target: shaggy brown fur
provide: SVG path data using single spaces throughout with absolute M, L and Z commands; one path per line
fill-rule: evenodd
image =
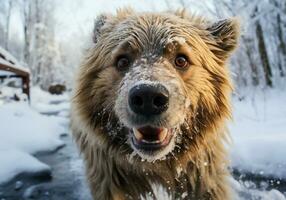
M 102 15 L 96 20 L 94 32 L 94 44 L 80 69 L 72 105 L 72 126 L 73 134 L 86 163 L 86 171 L 93 198 L 97 200 L 108 200 L 139 199 L 148 195 L 153 196 L 152 184 L 160 184 L 165 188 L 173 199 L 214 200 L 230 199 L 230 190 L 228 182 L 228 161 L 224 146 L 228 136 L 225 130 L 225 121 L 231 117 L 230 100 L 231 84 L 228 71 L 225 65 L 227 59 L 237 44 L 238 28 L 236 20 L 224 20 L 213 24 L 202 18 L 191 16 L 184 12 L 170 13 L 138 13 L 128 9 L 118 11 L 116 16 L 108 15 Z M 138 155 L 131 156 L 133 150 L 127 142 L 127 134 L 126 127 L 122 126 L 114 110 L 115 103 L 125 73 L 118 71 L 114 65 L 114 61 L 120 52 L 136 51 L 136 58 L 143 54 L 163 56 L 165 60 L 170 58 L 164 53 L 169 41 L 177 37 L 181 37 L 185 39 L 188 46 L 180 50 L 191 58 L 191 67 L 185 71 L 178 71 L 169 64 L 165 64 L 171 72 L 179 78 L 183 85 L 186 97 L 191 102 L 186 115 L 184 123 L 180 125 L 181 141 L 166 158 L 152 162 L 143 161 Z M 127 39 L 131 47 L 120 49 L 122 42 Z M 151 60 L 148 64 L 156 62 Z

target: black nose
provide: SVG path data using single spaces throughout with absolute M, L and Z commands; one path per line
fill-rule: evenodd
M 129 99 L 128 99 L 131 110 L 137 114 L 146 115 L 157 115 L 162 113 L 167 110 L 169 101 L 169 93 L 167 89 L 164 86 L 159 84 L 155 85 L 142 84 L 140 85 L 134 86 L 129 92 Z

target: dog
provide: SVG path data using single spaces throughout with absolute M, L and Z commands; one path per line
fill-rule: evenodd
M 232 86 L 228 68 L 226 64 L 231 54 L 238 44 L 239 24 L 236 19 L 227 19 L 216 22 L 212 22 L 202 17 L 191 15 L 185 11 L 167 12 L 137 12 L 131 9 L 120 9 L 115 15 L 103 14 L 96 18 L 93 34 L 93 44 L 86 54 L 78 73 L 72 104 L 71 125 L 74 138 L 84 158 L 86 169 L 86 174 L 93 198 L 97 200 L 150 199 L 159 199 L 153 186 L 161 186 L 171 199 L 212 200 L 231 199 L 231 190 L 229 185 L 228 158 L 224 145 L 229 139 L 225 124 L 231 117 L 230 97 Z

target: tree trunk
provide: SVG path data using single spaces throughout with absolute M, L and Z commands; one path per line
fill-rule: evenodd
M 259 78 L 257 65 L 254 61 L 252 54 L 254 50 L 253 49 L 254 44 L 252 39 L 247 39 L 246 37 L 242 36 L 241 38 L 244 45 L 245 45 L 247 58 L 248 58 L 251 70 L 251 77 L 252 85 L 256 86 L 259 85 Z
M 264 71 L 264 75 L 266 83 L 267 86 L 271 87 L 273 86 L 272 77 L 272 72 L 271 67 L 270 65 L 268 56 L 264 39 L 263 31 L 261 25 L 259 21 L 257 21 L 256 24 L 256 33 L 258 41 L 258 47 L 259 53 L 261 60 L 262 66 Z
M 30 68 L 30 51 L 31 29 L 31 5 L 30 1 L 28 1 L 26 0 L 24 4 L 24 58 L 25 62 L 29 65 Z
M 40 4 L 39 0 L 36 0 L 35 3 L 35 20 L 36 24 L 35 33 L 35 48 L 36 52 L 35 59 L 36 59 L 34 65 L 35 63 L 35 71 L 34 78 L 35 84 L 40 83 L 41 77 L 42 64 L 42 60 L 41 57 L 43 56 L 39 54 L 41 54 L 40 50 L 41 46 L 40 46 L 42 41 L 41 40 L 41 29 L 40 25 L 42 21 L 41 19 L 40 10 Z
M 279 73 L 282 78 L 283 77 L 285 76 L 285 72 L 283 67 L 286 63 L 285 58 L 286 60 L 286 46 L 283 37 L 283 33 L 281 25 L 281 17 L 279 13 L 277 15 L 277 25 L 278 29 L 277 34 L 278 32 L 279 46 L 278 45 L 279 59 L 278 63 Z
M 8 49 L 9 47 L 9 34 L 10 30 L 9 32 L 10 23 L 11 13 L 12 6 L 12 2 L 13 1 L 9 0 L 8 5 L 7 13 L 6 24 L 6 29 L 4 42 L 4 46 L 6 50 L 10 50 Z

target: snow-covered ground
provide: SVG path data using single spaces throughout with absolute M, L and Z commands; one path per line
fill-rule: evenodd
M 248 172 L 276 178 L 286 179 L 286 92 L 277 90 L 267 90 L 253 93 L 251 96 L 241 101 L 239 101 L 234 98 L 234 119 L 233 123 L 230 123 L 230 130 L 233 141 L 233 147 L 231 148 L 232 158 L 232 165 L 234 167 L 242 172 Z
M 268 191 L 264 189 L 257 189 L 255 184 L 252 182 L 247 181 L 243 182 L 244 181 L 238 181 L 232 178 L 231 178 L 230 182 L 234 192 L 233 197 L 234 200 L 286 200 L 285 196 L 286 195 L 281 192 L 275 189 L 270 189 L 272 190 Z
M 53 107 L 54 105 L 48 104 L 52 101 L 58 101 L 68 97 L 49 95 L 48 93 L 44 92 L 37 88 L 33 88 L 31 93 L 33 94 L 32 99 L 33 99 L 31 107 L 27 102 L 13 102 L 0 101 L 0 120 L 1 124 L 0 129 L 0 183 L 7 181 L 16 175 L 22 172 L 34 173 L 43 171 L 50 170 L 50 167 L 36 159 L 33 155 L 34 154 L 41 151 L 52 151 L 64 145 L 64 143 L 59 139 L 61 134 L 67 133 L 66 129 L 68 121 L 67 118 L 55 116 L 48 116 L 40 114 L 37 106 L 45 104 L 45 110 L 49 110 L 49 106 Z M 57 106 L 60 111 L 67 107 L 66 103 L 62 104 L 58 104 Z M 4 91 L 2 87 L 2 91 L 9 92 L 8 88 Z
M 0 133 L 0 184 L 12 178 L 17 174 L 21 172 L 38 172 L 47 170 L 51 170 L 50 167 L 36 159 L 33 154 L 40 151 L 51 151 L 63 145 L 60 135 L 67 132 L 69 100 L 68 94 L 60 95 L 51 95 L 37 88 L 32 88 L 31 95 L 32 102 L 30 106 L 25 102 L 12 102 L 8 103 L 0 100 L 0 120 L 1 124 Z M 278 178 L 286 180 L 286 125 L 286 93 L 281 90 L 267 90 L 265 91 L 253 92 L 241 101 L 234 97 L 233 100 L 233 106 L 234 110 L 233 121 L 229 123 L 229 127 L 233 142 L 230 147 L 232 167 L 243 173 L 249 173 L 271 178 Z M 236 180 L 232 178 L 231 183 L 234 189 L 238 194 L 237 200 L 286 200 L 285 193 L 274 190 L 267 191 L 256 187 L 254 182 L 248 181 Z M 81 171 L 83 170 L 81 160 L 76 160 L 71 169 Z M 158 195 L 162 199 L 166 199 L 165 193 L 161 191 Z M 10 91 L 3 89 L 2 96 Z M 52 115 L 56 113 L 57 116 Z
M 241 173 L 245 173 L 257 175 L 271 179 L 273 178 L 286 180 L 286 103 L 286 92 L 283 90 L 263 90 L 249 92 L 247 96 L 241 101 L 236 97 L 233 98 L 233 121 L 229 123 L 229 127 L 232 139 L 232 143 L 230 147 L 232 167 Z M 258 190 L 253 182 L 249 181 L 244 182 L 240 180 L 238 181 L 232 179 L 233 188 L 241 195 L 237 199 L 254 200 L 285 200 L 285 190 L 283 194 L 277 190 L 265 191 Z

